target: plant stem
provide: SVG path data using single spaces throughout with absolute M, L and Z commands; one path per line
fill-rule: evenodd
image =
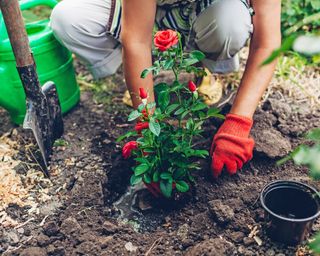
M 183 50 L 182 45 L 181 34 L 179 34 L 179 41 L 180 55 L 180 60 L 182 64 L 183 58 Z
M 303 19 L 297 23 L 293 26 L 288 29 L 284 32 L 285 35 L 289 35 L 295 32 L 301 27 L 314 21 L 316 21 L 320 19 L 320 12 L 313 14 Z

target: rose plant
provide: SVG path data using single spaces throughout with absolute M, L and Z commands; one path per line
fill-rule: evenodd
M 151 71 L 155 76 L 162 70 L 170 70 L 176 75 L 172 84 L 160 83 L 154 86 L 157 103 L 153 102 L 147 103 L 148 93 L 144 88 L 140 88 L 140 97 L 142 101 L 138 108 L 130 113 L 127 121 L 136 121 L 135 129 L 121 136 L 118 141 L 130 138 L 135 138 L 123 146 L 123 158 L 134 157 L 136 164 L 133 168 L 133 173 L 131 180 L 132 186 L 143 181 L 151 193 L 156 196 L 163 195 L 168 198 L 172 196 L 173 191 L 184 192 L 189 190 L 190 184 L 194 182 L 192 171 L 200 168 L 197 159 L 208 157 L 210 153 L 205 149 L 194 148 L 195 139 L 201 136 L 203 123 L 207 118 L 214 117 L 223 118 L 218 108 L 209 108 L 198 95 L 196 84 L 192 81 L 185 83 L 179 81 L 181 72 L 194 73 L 197 77 L 205 74 L 203 68 L 193 66 L 205 57 L 203 53 L 199 51 L 184 52 L 180 36 L 177 32 L 170 30 L 156 32 L 154 39 L 154 52 L 155 60 L 152 67 L 143 70 L 141 77 L 145 78 Z

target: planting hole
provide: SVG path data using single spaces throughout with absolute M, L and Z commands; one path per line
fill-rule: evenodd
M 95 137 L 95 138 L 92 142 L 91 152 L 98 155 L 103 159 L 105 163 L 113 163 L 105 166 L 105 169 L 107 176 L 103 186 L 104 200 L 105 205 L 114 209 L 110 212 L 109 216 L 116 219 L 120 222 L 125 222 L 131 224 L 135 230 L 140 232 L 153 231 L 159 226 L 165 223 L 165 218 L 170 212 L 181 209 L 190 200 L 192 192 L 181 195 L 179 194 L 175 195 L 171 201 L 163 198 L 159 199 L 154 198 L 142 183 L 134 187 L 130 187 L 130 178 L 132 174 L 132 170 L 131 167 L 134 166 L 134 162 L 122 158 L 120 150 L 112 140 L 107 133 L 104 132 Z

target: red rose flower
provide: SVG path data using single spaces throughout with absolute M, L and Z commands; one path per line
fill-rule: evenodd
M 149 123 L 147 122 L 138 122 L 135 126 L 135 130 L 139 133 L 141 133 L 142 130 L 150 128 L 149 127 Z
M 132 150 L 136 150 L 138 147 L 138 145 L 136 141 L 131 141 L 127 143 L 126 143 L 123 148 L 122 150 L 122 154 L 125 159 L 129 158 L 131 155 Z
M 144 88 L 139 88 L 139 94 L 141 99 L 147 99 L 148 95 Z
M 188 87 L 191 92 L 195 92 L 197 90 L 197 86 L 196 85 L 193 81 L 189 81 L 188 83 Z
M 155 47 L 159 49 L 161 52 L 165 51 L 171 47 L 177 44 L 179 40 L 177 32 L 169 29 L 168 30 L 160 31 L 157 32 L 154 37 L 154 43 Z

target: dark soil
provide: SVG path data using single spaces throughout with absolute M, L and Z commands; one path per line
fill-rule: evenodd
M 258 200 L 259 193 L 268 182 L 280 179 L 298 180 L 311 184 L 320 189 L 319 184 L 310 180 L 306 169 L 295 166 L 291 163 L 276 167 L 273 151 L 283 155 L 302 140 L 300 136 L 309 128 L 319 126 L 320 111 L 313 113 L 309 111 L 299 111 L 299 107 L 289 106 L 275 95 L 257 111 L 253 133 L 259 146 L 252 161 L 234 176 L 224 175 L 217 180 L 211 180 L 209 160 L 203 162 L 203 169 L 196 174 L 197 186 L 193 188 L 189 195 L 179 201 L 177 208 L 173 202 L 157 203 L 146 192 L 140 192 L 154 207 L 142 213 L 137 213 L 130 221 L 118 220 L 120 212 L 113 204 L 127 191 L 132 162 L 123 160 L 121 156 L 121 146 L 115 143 L 116 138 L 130 128 L 126 121 L 126 115 L 130 110 L 122 104 L 121 98 L 125 88 L 121 76 L 117 74 L 114 78 L 107 80 L 111 89 L 105 92 L 105 101 L 101 103 L 91 91 L 83 91 L 80 104 L 72 111 L 64 117 L 65 127 L 64 139 L 68 145 L 55 147 L 50 170 L 53 184 L 51 188 L 53 200 L 43 206 L 37 215 L 29 215 L 26 208 L 11 206 L 6 210 L 11 217 L 21 223 L 32 217 L 36 218 L 19 230 L 0 227 L 0 252 L 21 245 L 19 249 L 8 251 L 5 255 L 39 256 L 46 255 L 172 255 L 266 255 L 270 256 L 297 255 L 310 255 L 303 244 L 296 247 L 290 247 L 272 242 L 266 236 L 264 228 L 264 213 Z M 30 134 L 18 127 L 18 133 L 12 133 L 12 138 L 22 144 L 18 158 L 27 160 L 24 145 L 32 140 Z M 0 112 L 1 125 L 0 134 L 14 129 L 5 114 Z M 206 137 L 211 138 L 220 122 L 213 121 L 206 124 Z M 267 133 L 261 133 L 260 130 L 276 130 L 282 143 L 270 140 Z M 274 147 L 264 147 L 262 141 L 269 142 Z M 320 228 L 319 223 L 315 223 L 313 233 Z M 205 147 L 210 147 L 210 139 L 204 141 Z M 43 226 L 38 224 L 48 215 Z M 252 238 L 252 233 L 256 229 L 256 239 Z M 230 106 L 226 104 L 224 111 Z

